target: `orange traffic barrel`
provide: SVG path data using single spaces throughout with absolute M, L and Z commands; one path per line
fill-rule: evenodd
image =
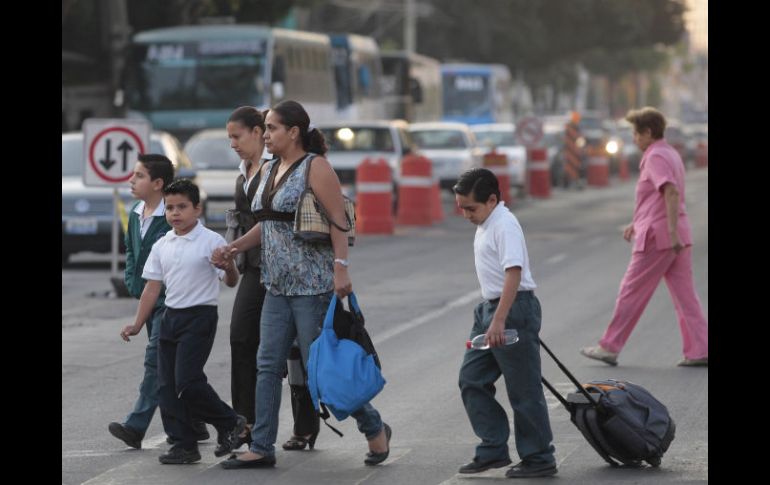
M 696 162 L 696 167 L 701 168 L 708 166 L 708 145 L 702 142 L 699 142 L 696 148 L 695 160 Z
M 392 234 L 394 230 L 394 220 L 392 212 L 393 198 L 393 189 L 391 169 L 387 162 L 381 158 L 373 161 L 369 158 L 365 158 L 356 169 L 356 212 L 357 232 L 364 234 Z
M 509 207 L 512 200 L 510 196 L 510 176 L 508 163 L 508 159 L 504 153 L 498 153 L 493 149 L 483 156 L 483 167 L 489 169 L 497 178 L 502 199 Z
M 609 185 L 609 159 L 603 149 L 598 147 L 592 147 L 588 153 L 587 182 L 589 186 L 605 187 Z
M 529 193 L 532 197 L 545 198 L 550 198 L 551 183 L 550 168 L 547 158 L 547 150 L 544 148 L 529 148 L 527 155 L 527 164 L 529 179 Z
M 621 155 L 619 162 L 619 178 L 624 181 L 630 178 L 628 158 L 624 155 Z
M 409 154 L 404 157 L 401 166 L 401 175 L 398 182 L 399 186 L 397 224 L 430 226 L 432 222 L 432 210 L 433 206 L 432 197 L 433 189 L 432 162 L 424 156 Z

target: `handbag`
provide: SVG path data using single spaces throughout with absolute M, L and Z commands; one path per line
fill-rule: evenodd
M 348 338 L 339 338 L 334 329 L 335 312 L 338 301 L 337 295 L 333 295 L 328 308 L 320 335 L 311 345 L 307 368 L 308 374 L 308 386 L 315 410 L 320 410 L 320 406 L 325 405 L 338 421 L 342 421 L 376 396 L 383 388 L 386 382 L 375 359 L 375 354 L 369 353 L 358 343 Z M 361 313 L 355 296 L 352 292 L 347 299 L 352 313 Z
M 330 228 L 330 223 L 340 230 L 346 232 L 348 237 L 348 246 L 353 246 L 355 239 L 355 207 L 353 202 L 347 197 L 343 195 L 347 228 L 340 226 L 330 219 L 323 205 L 318 201 L 309 184 L 309 174 L 311 162 L 314 156 L 311 156 L 306 165 L 305 174 L 305 188 L 299 198 L 296 209 L 293 229 L 295 237 L 307 241 L 318 241 L 331 243 Z

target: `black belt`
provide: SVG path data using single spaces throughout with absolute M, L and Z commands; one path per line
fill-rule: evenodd
M 519 290 L 517 293 L 517 297 L 520 296 L 527 296 L 531 294 L 533 294 L 533 290 Z M 500 301 L 500 297 L 497 298 L 488 300 L 486 300 L 490 303 L 496 304 Z

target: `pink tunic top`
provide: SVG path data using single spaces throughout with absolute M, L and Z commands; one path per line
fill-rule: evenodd
M 636 201 L 633 220 L 635 238 L 633 246 L 633 252 L 644 252 L 648 240 L 651 244 L 654 238 L 656 249 L 665 250 L 672 247 L 667 225 L 666 206 L 663 191 L 664 184 L 671 183 L 678 189 L 679 195 L 678 234 L 682 244 L 688 246 L 692 244 L 690 226 L 685 207 L 685 168 L 681 158 L 677 151 L 663 139 L 659 139 L 648 146 L 644 153 L 640 163 L 640 174 L 636 188 Z

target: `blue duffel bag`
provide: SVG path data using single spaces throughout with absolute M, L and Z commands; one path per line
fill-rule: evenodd
M 315 409 L 320 411 L 320 406 L 325 405 L 338 421 L 342 421 L 376 396 L 383 388 L 386 383 L 376 362 L 374 353 L 369 353 L 360 345 L 353 340 L 338 337 L 334 329 L 334 319 L 338 301 L 337 296 L 333 294 L 325 317 L 321 333 L 311 345 L 307 368 L 308 374 L 308 386 Z M 348 298 L 351 314 L 361 314 L 355 295 L 351 293 Z

